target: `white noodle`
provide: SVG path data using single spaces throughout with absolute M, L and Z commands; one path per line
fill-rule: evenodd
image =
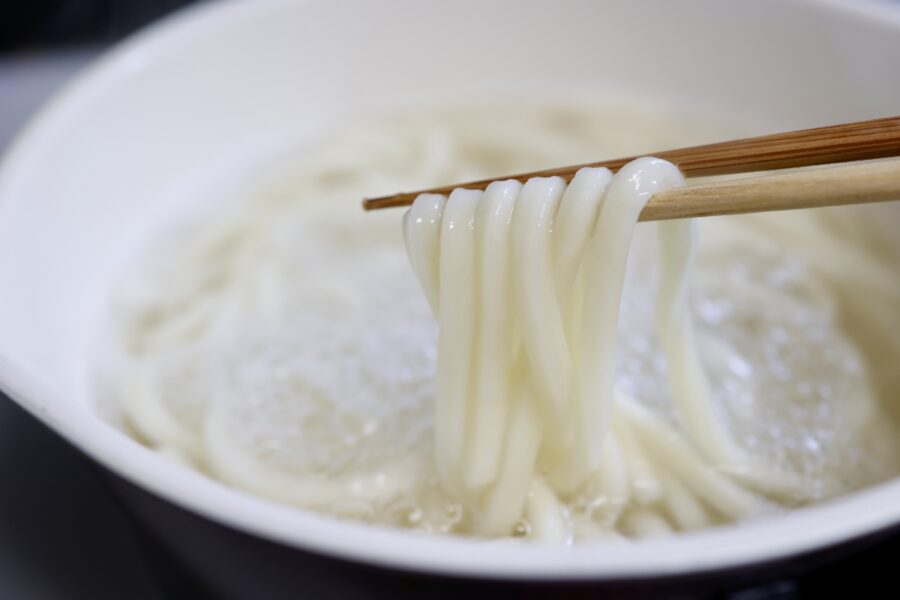
M 424 214 L 437 218 L 439 199 L 427 194 L 417 199 L 403 223 L 411 260 L 428 297 L 440 297 L 436 421 L 436 462 L 442 485 L 476 516 L 479 532 L 491 535 L 509 533 L 524 510 L 533 526 L 533 536 L 560 537 L 552 494 L 568 497 L 596 476 L 614 511 L 606 518 L 617 519 L 626 498 L 640 507 L 631 509 L 623 526 L 639 535 L 670 530 L 663 513 L 667 511 L 681 528 L 705 522 L 702 501 L 732 519 L 757 512 L 763 505 L 748 491 L 711 468 L 730 471 L 763 492 L 802 494 L 801 484 L 773 470 L 754 465 L 730 437 L 714 413 L 708 382 L 696 349 L 686 302 L 695 236 L 691 222 L 663 223 L 659 225 L 661 254 L 657 325 L 666 360 L 676 409 L 690 442 L 634 407 L 618 428 L 617 442 L 609 442 L 615 396 L 616 331 L 631 234 L 642 209 L 652 194 L 684 183 L 676 167 L 655 158 L 643 158 L 627 165 L 613 178 L 606 169 L 581 169 L 568 188 L 560 178 L 533 178 L 523 186 L 513 182 L 496 183 L 484 193 L 458 189 L 445 201 L 440 231 Z M 434 264 L 435 248 L 439 248 L 439 277 L 418 265 Z M 585 286 L 573 289 L 578 270 L 585 270 Z M 537 423 L 524 416 L 535 407 L 541 416 Z M 506 449 L 500 461 L 500 441 L 506 439 Z M 530 481 L 532 501 L 524 500 Z M 439 294 L 432 288 L 439 279 Z M 534 457 L 537 437 L 541 445 Z
M 397 213 L 358 211 L 358 197 L 638 152 L 643 148 L 704 143 L 714 137 L 640 111 L 502 107 L 402 120 L 351 132 L 297 158 L 285 179 L 261 188 L 229 215 L 205 218 L 182 243 L 168 244 L 174 251 L 140 266 L 116 292 L 117 342 L 123 356 L 110 376 L 125 428 L 166 457 L 236 487 L 294 506 L 420 531 L 498 536 L 520 535 L 561 543 L 596 538 L 608 541 L 701 528 L 772 513 L 883 480 L 897 472 L 896 430 L 888 415 L 900 384 L 897 264 L 855 212 L 824 211 L 704 221 L 699 237 L 689 222 L 635 227 L 638 214 L 651 193 L 681 183 L 681 175 L 668 163 L 642 158 L 614 176 L 607 169 L 583 169 L 568 186 L 554 178 L 492 183 L 486 191 L 420 196 L 402 221 L 409 261 L 397 236 Z M 659 229 L 659 252 L 649 252 L 645 233 Z

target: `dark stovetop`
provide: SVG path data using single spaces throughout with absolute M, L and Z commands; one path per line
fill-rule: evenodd
M 163 597 L 153 575 L 145 564 L 140 547 L 132 533 L 130 521 L 110 495 L 90 461 L 4 396 L 0 395 L 0 545 L 0 598 L 42 599 L 69 598 L 156 600 Z

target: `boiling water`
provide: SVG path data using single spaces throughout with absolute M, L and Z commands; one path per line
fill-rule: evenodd
M 390 120 L 341 134 L 292 159 L 289 174 L 259 173 L 259 189 L 233 208 L 185 230 L 171 252 L 154 254 L 134 265 L 112 295 L 119 362 L 103 369 L 104 392 L 122 407 L 121 424 L 138 439 L 172 459 L 236 487 L 283 502 L 344 517 L 435 532 L 470 532 L 472 518 L 437 484 L 432 457 L 436 325 L 410 269 L 400 234 L 400 212 L 362 213 L 360 197 L 706 141 L 723 136 L 688 123 L 636 109 L 545 107 L 483 108 Z M 809 498 L 826 498 L 889 478 L 900 470 L 892 405 L 899 387 L 890 365 L 900 357 L 900 348 L 889 332 L 897 331 L 900 288 L 897 268 L 864 232 L 864 218 L 840 211 L 817 212 L 703 220 L 700 230 L 701 247 L 692 282 L 692 308 L 702 360 L 711 380 L 718 415 L 741 446 L 766 463 L 802 476 Z M 663 359 L 654 334 L 655 238 L 642 226 L 637 229 L 622 305 L 616 387 L 676 426 Z M 569 538 L 642 534 L 642 528 L 626 518 L 614 523 L 604 521 L 603 500 L 589 485 L 565 499 Z M 511 534 L 529 535 L 529 523 L 523 518 Z M 761 515 L 787 508 L 768 505 Z

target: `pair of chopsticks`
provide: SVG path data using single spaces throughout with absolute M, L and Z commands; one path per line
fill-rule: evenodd
M 846 165 L 688 186 L 659 193 L 650 199 L 640 216 L 641 221 L 734 214 L 900 200 L 900 116 L 886 118 L 744 139 L 646 154 L 671 161 L 688 177 L 743 173 L 822 165 L 891 157 L 883 161 Z M 493 181 L 514 179 L 523 182 L 532 177 L 558 176 L 569 182 L 582 167 L 606 167 L 615 171 L 637 157 L 619 159 L 495 178 L 364 200 L 363 209 L 370 210 L 409 205 L 421 193 L 449 194 L 455 188 L 484 189 Z

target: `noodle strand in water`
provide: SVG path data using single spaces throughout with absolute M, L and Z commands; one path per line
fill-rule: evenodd
M 615 175 L 604 169 L 584 169 L 567 185 L 557 178 L 494 182 L 486 190 L 420 197 L 404 216 L 401 237 L 394 211 L 360 212 L 358 197 L 613 156 L 638 154 L 642 148 L 688 146 L 746 134 L 634 105 L 585 105 L 481 106 L 405 115 L 357 125 L 313 143 L 254 157 L 234 179 L 196 182 L 197 202 L 172 207 L 175 226 L 148 238 L 143 258 L 126 268 L 110 295 L 110 329 L 98 331 L 97 408 L 109 423 L 177 465 L 264 499 L 347 519 L 429 533 L 537 539 L 561 543 L 654 536 L 752 519 L 884 481 L 900 472 L 897 429 L 900 288 L 889 214 L 873 229 L 862 207 L 635 225 L 649 194 L 683 183 L 677 169 L 661 160 L 642 158 Z
M 559 498 L 571 496 L 593 479 L 620 508 L 630 510 L 629 527 L 637 534 L 659 533 L 675 527 L 695 527 L 710 519 L 704 506 L 733 519 L 758 511 L 765 501 L 751 490 L 796 501 L 803 498 L 801 481 L 750 462 L 715 415 L 708 382 L 696 349 L 686 302 L 695 235 L 692 221 L 659 224 L 661 254 L 657 322 L 676 411 L 685 432 L 683 436 L 631 400 L 617 397 L 614 381 L 619 310 L 631 238 L 641 210 L 654 193 L 683 184 L 683 176 L 670 162 L 645 157 L 628 164 L 614 176 L 606 169 L 581 169 L 568 187 L 560 178 L 534 178 L 522 185 L 512 181 L 492 183 L 485 191 L 455 190 L 446 201 L 433 195 L 419 196 L 404 219 L 404 232 L 412 264 L 428 299 L 440 324 L 435 419 L 435 459 L 441 484 L 473 514 L 476 530 L 487 535 L 507 535 L 524 514 L 535 537 L 560 538 Z

